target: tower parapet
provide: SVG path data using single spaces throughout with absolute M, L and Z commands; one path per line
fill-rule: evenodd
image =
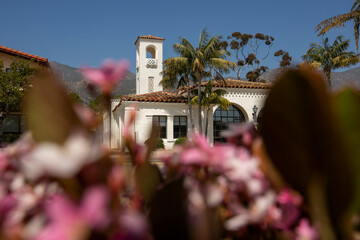
M 142 94 L 159 91 L 163 91 L 162 86 L 160 86 L 160 82 L 162 78 L 163 64 L 163 44 L 164 38 L 157 37 L 149 35 L 139 36 L 135 42 L 136 50 L 136 94 Z

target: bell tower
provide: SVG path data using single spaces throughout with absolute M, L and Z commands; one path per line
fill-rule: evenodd
M 162 91 L 164 89 L 159 84 L 162 78 L 163 64 L 163 44 L 164 38 L 157 37 L 149 35 L 139 36 L 135 42 L 136 50 L 136 94 L 142 94 L 154 92 L 158 91 Z

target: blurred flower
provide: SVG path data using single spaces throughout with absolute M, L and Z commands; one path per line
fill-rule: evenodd
M 233 124 L 229 125 L 229 129 L 221 132 L 221 136 L 228 139 L 227 140 L 228 142 L 239 146 L 251 147 L 253 141 L 256 137 L 256 132 L 255 127 L 253 123 L 245 123 L 243 124 Z
M 120 165 L 115 165 L 111 170 L 108 176 L 107 182 L 110 189 L 113 193 L 119 193 L 121 189 L 125 184 L 125 173 L 123 167 Z
M 141 214 L 140 213 L 133 210 L 128 210 L 123 213 L 120 216 L 119 222 L 124 234 L 127 236 L 121 239 L 145 239 L 148 234 L 149 227 L 146 218 Z
M 22 162 L 24 169 L 24 171 L 28 178 L 35 179 L 45 174 L 57 177 L 71 177 L 79 171 L 81 167 L 98 159 L 102 154 L 100 146 L 92 140 L 94 139 L 79 133 L 70 136 L 66 141 L 63 146 L 54 143 L 48 142 L 39 143 L 34 150 L 24 157 Z
M 92 228 L 102 229 L 108 223 L 109 219 L 107 209 L 108 197 L 106 189 L 103 187 L 97 186 L 87 190 L 84 195 L 81 205 L 77 206 L 73 203 L 64 195 L 58 195 L 53 197 L 46 206 L 46 212 L 50 221 L 35 239 L 40 240 L 73 240 L 84 239 Z
M 7 167 L 9 159 L 8 161 L 8 159 L 6 155 L 3 151 L 0 151 L 0 172 L 1 172 Z
M 77 104 L 74 107 L 74 109 L 77 115 L 81 121 L 84 125 L 90 128 L 95 127 L 97 123 L 97 120 L 95 112 L 90 108 L 83 105 Z
M 101 88 L 105 94 L 110 94 L 117 83 L 119 83 L 126 74 L 128 70 L 129 66 L 129 62 L 125 60 L 121 61 L 107 60 L 103 62 L 102 67 L 98 69 L 84 67 L 81 71 L 84 76 L 90 84 L 93 84 Z
M 297 236 L 296 239 L 297 240 L 315 240 L 319 238 L 318 234 L 316 230 L 310 226 L 309 221 L 306 219 L 301 219 L 299 224 L 295 231 Z
M 285 188 L 279 193 L 277 197 L 277 201 L 281 204 L 292 204 L 298 206 L 302 203 L 302 199 L 301 196 L 300 196 L 293 191 L 292 191 L 289 189 Z
M 293 225 L 295 221 L 297 221 L 300 216 L 301 213 L 299 207 L 300 206 L 302 202 L 302 198 L 297 194 L 289 189 L 285 188 L 278 194 L 277 198 L 277 202 L 281 210 L 281 218 L 276 222 L 275 222 L 274 226 L 279 229 L 285 229 L 283 230 L 289 229 L 291 225 Z
M 240 206 L 238 206 L 237 214 L 226 221 L 225 221 L 224 225 L 227 230 L 234 231 L 238 230 L 243 227 L 249 224 L 260 223 L 266 215 L 268 210 L 274 202 L 276 197 L 273 191 L 269 190 L 263 195 L 257 197 L 251 205 L 247 208 L 243 208 Z

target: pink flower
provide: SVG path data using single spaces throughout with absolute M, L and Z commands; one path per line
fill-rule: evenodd
M 102 155 L 101 146 L 86 134 L 80 133 L 75 133 L 69 137 L 63 145 L 59 145 L 51 142 L 42 142 L 38 144 L 34 150 L 22 158 L 22 166 L 26 176 L 31 179 L 36 179 L 43 175 L 48 175 L 58 177 L 70 177 L 77 173 L 83 166 L 99 159 Z
M 274 226 L 279 229 L 287 229 L 298 219 L 300 215 L 300 211 L 299 206 L 300 206 L 302 202 L 302 198 L 294 192 L 288 189 L 284 189 L 279 193 L 277 197 L 277 201 L 279 204 L 280 208 L 282 211 L 281 217 L 279 221 L 275 222 Z
M 148 231 L 149 227 L 145 217 L 139 213 L 132 210 L 129 210 L 121 214 L 119 221 L 121 227 L 123 231 L 123 234 L 127 236 L 128 237 L 123 239 L 145 239 L 148 233 Z
M 5 153 L 1 151 L 0 152 L 0 172 L 1 172 L 7 167 L 9 159 L 8 161 L 8 159 Z
M 297 240 L 315 240 L 319 238 L 318 234 L 316 230 L 310 226 L 309 221 L 306 219 L 301 219 L 299 224 L 295 231 L 297 236 L 296 239 Z
M 10 211 L 14 208 L 15 208 L 17 204 L 17 199 L 11 194 L 7 194 L 9 195 L 6 195 L 0 199 L 0 220 L 3 217 Z
M 302 203 L 302 198 L 294 192 L 288 189 L 284 189 L 278 194 L 277 199 L 277 201 L 281 204 L 292 204 L 298 206 Z
M 103 228 L 109 221 L 108 213 L 106 207 L 108 200 L 108 196 L 105 188 L 97 186 L 99 187 L 94 187 L 86 191 L 80 206 L 77 206 L 70 201 L 67 197 L 60 195 L 55 196 L 46 206 L 46 212 L 49 218 L 50 222 L 35 239 L 40 240 L 72 240 L 83 239 L 87 234 L 91 228 Z
M 110 94 L 117 83 L 119 83 L 124 76 L 125 76 L 127 72 L 129 67 L 129 63 L 125 60 L 117 62 L 113 60 L 107 60 L 103 62 L 101 69 L 87 68 L 82 68 L 81 72 L 91 85 L 92 84 L 100 87 L 105 94 Z

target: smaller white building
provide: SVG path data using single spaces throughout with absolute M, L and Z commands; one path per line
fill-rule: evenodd
M 159 83 L 162 78 L 163 66 L 162 68 L 163 59 L 162 54 L 164 38 L 147 35 L 138 37 L 135 43 L 136 49 L 136 95 L 123 96 L 121 99 L 112 99 L 111 110 L 110 116 L 106 116 L 104 122 L 104 134 L 103 138 L 106 145 L 113 149 L 121 149 L 123 146 L 122 136 L 124 131 L 124 125 L 129 117 L 129 113 L 136 105 L 137 113 L 135 122 L 131 129 L 138 142 L 143 143 L 148 139 L 153 123 L 156 123 L 159 127 L 159 137 L 163 139 L 166 148 L 172 148 L 175 141 L 178 137 L 186 137 L 192 132 L 191 124 L 186 95 L 167 92 L 163 91 Z M 224 97 L 228 99 L 231 103 L 229 111 L 225 111 L 214 105 L 209 116 L 208 138 L 211 143 L 224 140 L 220 137 L 220 131 L 227 129 L 228 125 L 232 123 L 238 123 L 256 120 L 262 109 L 266 97 L 271 85 L 263 83 L 258 83 L 236 80 L 226 80 L 224 81 L 213 81 L 213 89 L 220 88 L 226 89 L 227 93 Z M 196 129 L 198 126 L 197 106 L 193 106 L 193 122 Z M 203 133 L 205 129 L 205 120 L 203 116 Z

